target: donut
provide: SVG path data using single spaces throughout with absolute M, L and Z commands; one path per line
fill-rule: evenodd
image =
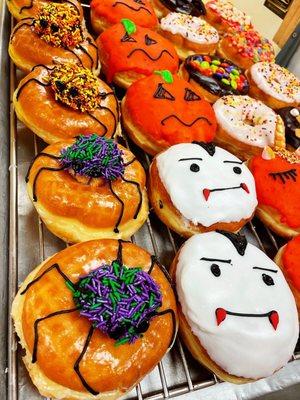
M 123 18 L 132 20 L 132 21 L 140 26 L 151 29 L 155 29 L 158 25 L 158 21 L 150 0 L 125 0 L 121 1 L 115 0 L 92 0 L 90 4 L 91 10 L 91 21 L 93 29 L 98 34 L 104 31 L 104 30 L 117 23 Z
M 247 95 L 249 90 L 249 83 L 242 70 L 230 61 L 214 56 L 195 54 L 187 58 L 182 65 L 180 71 L 184 79 L 188 80 L 193 86 L 199 90 L 203 98 L 211 103 L 213 103 L 223 96 L 230 95 Z
M 158 17 L 161 18 L 165 16 L 170 12 L 177 12 L 184 13 L 188 15 L 199 16 L 205 15 L 206 11 L 205 6 L 202 0 L 151 0 L 155 11 Z
M 243 69 L 249 69 L 254 64 L 261 61 L 274 62 L 275 58 L 275 52 L 272 43 L 267 39 L 262 37 L 256 30 L 252 29 L 240 30 L 235 29 L 226 33 L 219 43 L 218 48 L 218 54 L 223 58 L 228 59 Z
M 187 14 L 171 12 L 160 21 L 160 33 L 174 44 L 175 48 L 180 59 L 183 60 L 187 57 L 195 53 L 208 54 L 214 54 L 217 48 L 219 37 L 218 32 L 211 26 L 201 18 L 188 15 Z
M 100 136 L 113 137 L 118 133 L 119 112 L 117 99 L 110 87 L 94 75 L 91 71 L 76 64 L 59 64 L 52 67 L 44 66 L 36 66 L 20 83 L 13 96 L 13 103 L 18 118 L 30 129 L 47 143 L 54 143 L 66 139 L 78 136 L 80 134 L 96 133 Z
M 179 60 L 173 45 L 166 39 L 157 33 L 146 28 L 137 26 L 130 20 L 123 19 L 121 23 L 114 25 L 101 34 L 96 41 L 99 49 L 99 54 L 102 65 L 102 69 L 109 83 L 113 81 L 118 85 L 124 88 L 127 88 L 136 80 L 151 74 L 156 70 L 170 70 L 173 74 L 178 71 Z
M 50 231 L 68 243 L 76 243 L 88 240 L 105 238 L 128 239 L 143 225 L 148 215 L 148 203 L 145 185 L 146 178 L 145 173 L 141 165 L 130 151 L 115 143 L 110 139 L 102 138 L 95 134 L 85 136 L 81 135 L 76 139 L 69 139 L 63 142 L 58 142 L 49 146 L 35 158 L 27 174 L 27 190 L 30 198 L 39 215 Z
M 51 2 L 48 0 L 6 0 L 7 7 L 11 14 L 18 20 L 25 19 L 28 17 L 36 17 L 42 7 L 49 4 Z M 83 12 L 82 7 L 79 1 L 75 0 L 53 0 L 52 3 L 66 3 L 73 4 L 77 8 L 78 12 L 83 23 L 84 23 Z
M 21 286 L 13 302 L 12 315 L 16 331 L 24 351 L 23 360 L 33 382 L 42 396 L 60 399 L 84 400 L 116 399 L 122 397 L 129 391 L 153 369 L 173 343 L 177 328 L 176 305 L 175 298 L 167 272 L 149 253 L 132 243 L 108 239 L 85 242 L 69 247 L 47 259 L 30 273 Z
M 183 340 L 196 360 L 215 373 L 221 380 L 241 384 L 272 375 L 289 361 L 293 354 L 298 338 L 299 328 L 297 311 L 293 295 L 280 269 L 266 254 L 247 241 L 245 236 L 223 231 L 214 231 L 195 235 L 186 241 L 177 254 L 171 268 L 171 274 L 176 283 L 178 298 L 179 331 Z
M 195 142 L 174 145 L 156 156 L 152 162 L 150 169 L 149 190 L 149 197 L 153 208 L 158 217 L 170 228 L 184 237 L 189 237 L 194 234 L 219 229 L 225 229 L 232 232 L 238 231 L 251 219 L 254 214 L 257 203 L 254 178 L 244 163 L 227 151 L 211 143 Z
M 87 31 L 81 19 L 80 9 L 74 4 L 70 2 L 62 3 L 57 3 L 49 2 L 41 8 L 36 16 L 22 20 L 16 25 L 11 34 L 8 50 L 11 58 L 18 68 L 29 73 L 34 66 L 39 64 L 50 65 L 59 62 L 79 62 L 82 66 L 90 69 L 98 76 L 100 69 L 97 47 L 92 37 Z
M 263 223 L 279 235 L 288 238 L 296 236 L 300 233 L 300 158 L 298 154 L 290 152 L 287 150 L 266 148 L 262 154 L 251 159 L 249 163 L 249 167 L 255 179 L 258 202 L 256 213 Z
M 287 147 L 293 149 L 298 149 L 300 146 L 300 107 L 287 107 L 277 110 L 277 112 L 281 117 L 284 123 L 285 127 L 285 132 Z
M 294 107 L 300 105 L 300 80 L 296 76 L 286 69 L 274 63 L 264 62 L 253 64 L 246 74 L 250 84 L 250 89 L 249 93 L 252 97 L 262 101 L 271 108 L 277 109 L 289 106 Z
M 300 311 L 300 267 L 299 263 L 300 255 L 300 235 L 295 237 L 285 245 L 281 247 L 276 255 L 275 260 L 276 264 L 280 267 L 286 279 L 295 298 L 296 303 L 299 315 Z
M 176 75 L 172 75 L 169 71 L 156 71 L 156 73 L 150 76 L 139 80 L 132 84 L 128 90 L 122 102 L 122 124 L 127 133 L 136 144 L 149 154 L 153 155 L 174 144 L 186 142 L 191 142 L 195 140 L 208 142 L 213 140 L 216 130 L 216 121 L 213 109 L 210 104 L 201 98 L 200 93 L 187 82 Z
M 211 0 L 205 3 L 206 10 L 206 14 L 204 17 L 207 22 L 214 27 L 221 33 L 237 29 L 248 29 L 252 27 L 251 18 L 243 12 L 234 6 L 231 1 L 227 0 Z
M 213 106 L 218 124 L 217 132 L 214 141 L 218 144 L 239 157 L 244 160 L 254 155 L 261 154 L 262 149 L 266 146 L 273 146 L 285 147 L 284 125 L 280 116 L 267 106 L 260 101 L 247 96 L 230 96 L 221 97 Z

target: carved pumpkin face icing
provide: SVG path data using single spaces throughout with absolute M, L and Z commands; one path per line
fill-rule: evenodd
M 155 32 L 149 29 L 134 25 L 134 33 L 128 33 L 121 22 L 106 30 L 98 37 L 97 42 L 103 66 L 108 82 L 112 81 L 116 73 L 123 72 L 134 72 L 139 74 L 148 75 L 152 74 L 156 70 L 163 70 L 168 69 L 173 73 L 177 73 L 179 60 L 173 45 L 167 40 Z
M 214 112 L 209 103 L 202 99 L 196 89 L 192 87 L 189 83 L 173 74 L 173 83 L 167 83 L 162 76 L 156 75 L 138 80 L 128 89 L 125 99 L 125 106 L 129 114 L 133 124 L 152 140 L 157 142 L 164 147 L 168 147 L 174 144 L 196 141 L 203 141 L 208 142 L 213 140 L 216 129 L 216 121 Z
M 156 16 L 150 1 L 151 0 L 92 0 L 91 7 L 94 11 L 96 15 L 105 19 L 111 24 L 115 24 L 119 22 L 122 18 L 128 18 L 141 26 L 149 28 L 153 28 L 158 25 L 158 20 Z

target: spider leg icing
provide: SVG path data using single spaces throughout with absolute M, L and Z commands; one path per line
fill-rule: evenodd
M 98 69 L 99 65 L 99 57 L 98 50 L 97 46 L 93 43 L 92 42 L 91 38 L 89 37 L 86 38 L 86 39 L 93 48 L 95 49 L 96 53 L 96 69 Z
M 114 191 L 112 187 L 112 183 L 109 181 L 108 183 L 111 191 L 112 193 L 119 202 L 121 205 L 121 211 L 117 221 L 115 225 L 114 231 L 115 233 L 119 233 L 119 231 L 118 227 L 122 219 L 124 211 L 124 207 L 125 205 L 123 201 Z
M 42 172 L 46 170 L 47 171 L 60 171 L 65 170 L 65 167 L 54 168 L 46 167 L 42 167 L 37 173 L 34 179 L 33 186 L 33 201 L 35 202 L 37 201 L 36 188 L 37 180 L 39 176 L 41 173 Z
M 34 18 L 33 18 L 27 17 L 29 18 L 24 18 L 24 20 L 30 20 L 33 22 L 30 24 L 26 22 L 24 22 L 18 26 L 14 29 L 11 35 L 10 42 L 11 42 L 13 37 L 16 32 L 24 26 L 32 27 L 34 23 Z
M 23 11 L 23 10 L 32 8 L 33 6 L 33 4 L 34 0 L 31 0 L 29 4 L 30 5 L 26 5 L 20 8 L 19 13 L 20 11 L 20 15 Z
M 170 314 L 172 319 L 173 329 L 172 337 L 169 346 L 169 350 L 173 345 L 175 340 L 176 334 L 176 319 L 175 312 L 171 309 L 168 309 L 158 312 L 155 313 L 155 316 L 160 316 L 168 314 Z
M 91 63 L 91 69 L 93 69 L 94 65 L 94 61 L 90 54 L 89 53 L 87 49 L 80 44 L 76 47 L 86 54 L 89 59 Z
M 108 128 L 97 118 L 91 113 L 88 111 L 85 112 L 93 119 L 101 125 L 104 130 L 104 133 L 101 135 L 102 137 L 105 136 L 108 130 Z
M 29 176 L 34 162 L 39 158 L 43 156 L 46 156 L 50 158 L 58 161 L 61 158 L 47 153 L 42 152 L 38 154 L 37 154 L 34 158 L 30 164 L 29 168 L 26 175 L 25 180 L 26 184 L 29 180 Z
M 51 83 L 45 83 L 41 82 L 37 79 L 35 78 L 31 78 L 22 85 L 18 90 L 16 95 L 16 99 L 18 100 L 23 89 L 30 83 L 34 81 L 35 82 L 44 87 L 50 87 L 51 85 Z
M 142 202 L 142 192 L 139 183 L 131 180 L 127 180 L 127 179 L 123 177 L 121 178 L 124 182 L 129 183 L 135 185 L 138 191 L 139 197 L 140 197 L 138 205 L 136 211 L 134 215 L 134 219 L 136 219 L 138 215 L 141 208 Z

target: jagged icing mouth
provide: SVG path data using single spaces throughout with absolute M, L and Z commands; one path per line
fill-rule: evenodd
M 274 330 L 276 330 L 279 323 L 279 315 L 277 311 L 273 310 L 266 313 L 258 314 L 239 313 L 230 311 L 223 308 L 217 308 L 215 312 L 218 327 L 225 319 L 226 319 L 228 315 L 240 317 L 250 317 L 248 318 L 255 317 L 267 317 Z
M 164 125 L 165 125 L 166 121 L 170 119 L 174 119 L 176 120 L 184 126 L 189 127 L 193 126 L 194 124 L 200 120 L 204 120 L 208 125 L 212 125 L 212 124 L 206 117 L 200 116 L 198 117 L 190 123 L 188 123 L 184 122 L 184 121 L 174 114 L 168 116 L 162 120 L 161 119 L 161 124 Z
M 238 186 L 226 188 L 218 188 L 212 189 L 204 188 L 203 190 L 203 194 L 204 196 L 206 201 L 208 201 L 209 198 L 211 193 L 213 192 L 222 191 L 239 189 L 243 189 L 246 193 L 250 193 L 248 186 L 247 187 L 246 183 L 242 183 Z

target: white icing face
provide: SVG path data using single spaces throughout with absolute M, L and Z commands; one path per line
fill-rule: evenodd
M 251 217 L 257 205 L 256 193 L 254 179 L 251 173 L 241 160 L 222 148 L 215 147 L 215 152 L 210 155 L 203 147 L 198 144 L 184 143 L 173 146 L 157 156 L 157 166 L 160 178 L 176 209 L 188 220 L 195 224 L 199 223 L 206 227 L 219 222 L 235 222 Z
M 282 273 L 275 263 L 256 247 L 248 243 L 243 256 L 238 252 L 231 241 L 225 235 L 215 232 L 195 235 L 186 242 L 182 248 L 179 255 L 176 274 L 176 282 L 178 295 L 182 310 L 193 332 L 197 336 L 209 355 L 223 370 L 233 375 L 256 379 L 268 376 L 286 364 L 291 357 L 298 339 L 299 329 L 297 312 L 294 298 Z

